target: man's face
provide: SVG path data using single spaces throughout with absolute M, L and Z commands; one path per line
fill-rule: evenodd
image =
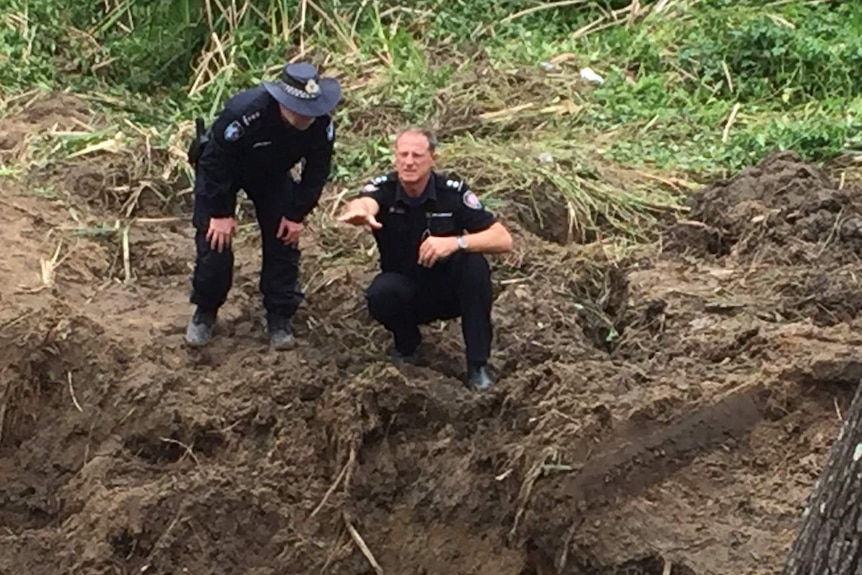
M 430 174 L 436 160 L 436 154 L 430 151 L 429 141 L 425 136 L 419 133 L 409 132 L 401 135 L 395 146 L 395 166 L 401 180 L 406 183 L 411 183 L 420 181 Z
M 315 117 L 306 116 L 298 114 L 280 105 L 281 114 L 283 119 L 295 127 L 299 130 L 303 131 L 309 128 L 314 121 Z

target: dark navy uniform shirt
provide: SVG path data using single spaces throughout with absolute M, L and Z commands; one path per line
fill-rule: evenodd
M 272 98 L 262 85 L 238 93 L 229 99 L 215 121 L 196 167 L 195 192 L 199 201 L 205 202 L 205 210 L 210 217 L 225 217 L 234 215 L 236 192 L 242 187 L 249 195 L 272 194 L 277 196 L 266 205 L 276 206 L 287 219 L 299 222 L 317 205 L 324 185 L 330 173 L 335 135 L 335 131 L 331 116 L 319 117 L 306 131 L 298 130 L 282 119 L 277 101 Z M 301 182 L 293 186 L 290 170 L 301 159 L 305 160 Z
M 483 207 L 476 196 L 463 180 L 440 173 L 433 172 L 422 195 L 413 199 L 404 192 L 394 172 L 372 179 L 359 195 L 372 198 L 381 206 L 376 219 L 382 224 L 381 229 L 373 231 L 380 255 L 381 271 L 404 274 L 415 279 L 425 269 L 418 264 L 420 243 L 428 236 L 455 236 L 487 230 L 496 220 L 495 216 Z

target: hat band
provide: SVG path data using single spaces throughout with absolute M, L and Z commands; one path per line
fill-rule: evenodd
M 279 78 L 278 82 L 281 88 L 285 90 L 289 94 L 295 97 L 302 99 L 309 100 L 313 100 L 319 97 L 319 92 L 311 94 L 307 91 L 299 89 L 287 83 L 283 80 Z

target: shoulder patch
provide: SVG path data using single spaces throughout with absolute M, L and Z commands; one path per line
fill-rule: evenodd
M 234 142 L 240 139 L 244 135 L 244 130 L 242 126 L 239 121 L 233 121 L 226 127 L 224 133 L 224 137 L 225 141 L 230 142 Z
M 371 184 L 375 186 L 388 181 L 390 179 L 389 178 L 388 174 L 384 174 L 376 177 L 371 180 Z
M 328 141 L 333 141 L 335 133 L 334 124 L 331 120 L 326 129 L 326 134 Z
M 475 193 L 468 189 L 463 195 L 462 199 L 464 204 L 471 209 L 478 210 L 482 209 L 482 205 Z
M 370 193 L 372 193 L 379 190 L 378 186 L 372 183 L 367 183 L 363 188 L 363 192 Z

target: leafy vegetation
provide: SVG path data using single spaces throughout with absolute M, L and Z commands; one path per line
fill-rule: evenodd
M 614 194 L 605 186 L 584 185 L 583 172 L 601 172 L 597 163 L 614 162 L 645 173 L 664 172 L 695 182 L 734 172 L 776 149 L 794 149 L 810 160 L 826 160 L 857 145 L 862 86 L 862 7 L 857 2 L 693 0 L 620 1 L 560 0 L 544 3 L 525 0 L 415 0 L 401 3 L 382 0 L 177 0 L 170 2 L 115 0 L 62 4 L 49 0 L 7 0 L 0 32 L 0 95 L 7 100 L 35 87 L 84 93 L 133 140 L 145 133 L 150 146 L 172 151 L 177 173 L 183 170 L 181 154 L 196 114 L 211 118 L 233 92 L 277 73 L 285 57 L 310 57 L 343 81 L 346 98 L 338 113 L 339 135 L 336 181 L 350 185 L 388 166 L 388 137 L 405 123 L 429 123 L 441 132 L 446 162 L 498 195 L 521 185 L 510 201 L 530 195 L 528 187 L 544 182 L 554 186 L 572 209 L 571 219 L 589 224 L 602 214 L 616 231 L 625 231 L 629 210 L 641 205 L 674 205 L 685 186 L 662 186 L 655 177 L 635 184 L 636 189 Z M 553 157 L 563 148 L 566 159 L 552 171 L 537 159 L 544 152 Z M 600 84 L 582 79 L 580 69 L 590 67 L 604 78 Z M 44 148 L 70 154 L 73 141 Z M 505 151 L 520 150 L 517 161 L 501 161 Z M 127 119 L 137 130 L 121 128 Z

